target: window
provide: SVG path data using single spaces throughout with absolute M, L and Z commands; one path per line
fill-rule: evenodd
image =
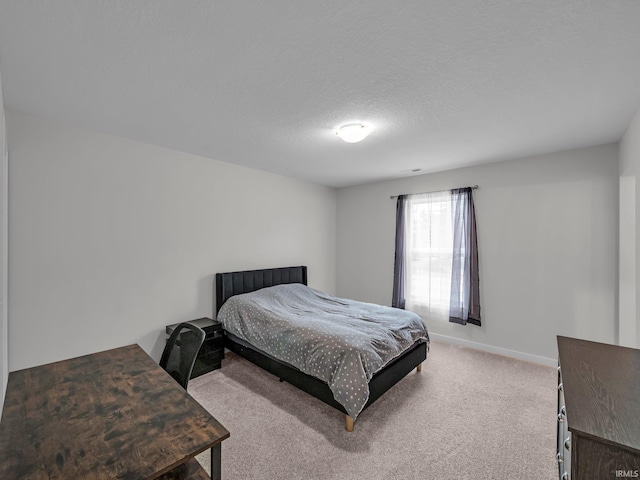
M 451 274 L 453 251 L 453 239 L 450 196 L 449 192 L 437 192 L 433 194 L 414 195 L 408 198 L 405 210 L 406 238 L 405 252 L 406 272 L 406 308 L 429 318 L 448 321 L 451 286 Z
M 480 316 L 476 241 L 475 234 L 475 218 L 471 188 L 402 196 L 398 198 L 396 237 L 396 264 L 394 278 L 394 306 L 414 311 L 429 320 L 449 321 L 464 324 L 468 322 L 480 325 Z

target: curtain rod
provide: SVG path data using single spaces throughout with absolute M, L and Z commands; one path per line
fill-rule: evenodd
M 412 194 L 410 195 L 415 195 L 427 193 L 433 193 L 445 191 L 449 191 L 452 189 L 447 189 L 449 190 L 444 190 L 427 192 L 423 192 Z M 467 187 L 465 188 L 470 188 L 473 190 L 477 189 L 480 187 L 477 185 L 473 185 L 475 186 Z M 390 196 L 390 199 L 393 199 L 398 198 L 398 195 L 394 195 L 396 196 Z M 466 187 L 462 187 L 460 188 L 464 188 Z M 404 194 L 407 195 L 409 194 Z

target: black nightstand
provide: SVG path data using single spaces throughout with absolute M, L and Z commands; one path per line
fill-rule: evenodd
M 224 357 L 224 334 L 222 324 L 216 320 L 205 317 L 186 322 L 197 326 L 204 330 L 206 335 L 204 342 L 198 354 L 192 373 L 191 378 L 194 378 L 217 369 L 221 368 L 221 361 Z M 179 323 L 166 326 L 166 334 L 170 335 Z

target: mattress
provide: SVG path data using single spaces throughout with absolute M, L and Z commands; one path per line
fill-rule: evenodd
M 327 383 L 335 398 L 355 421 L 369 399 L 368 383 L 372 376 L 419 341 L 429 341 L 427 329 L 419 316 L 409 311 L 336 297 L 300 284 L 293 283 L 264 288 L 253 292 L 234 296 L 228 299 L 218 312 L 218 319 L 227 331 L 269 355 Z

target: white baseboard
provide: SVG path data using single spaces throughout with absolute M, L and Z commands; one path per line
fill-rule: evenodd
M 558 363 L 556 359 L 549 358 L 512 350 L 462 339 L 434 333 L 429 333 L 430 339 L 434 340 L 463 346 L 475 349 L 505 356 L 547 366 L 556 367 Z

